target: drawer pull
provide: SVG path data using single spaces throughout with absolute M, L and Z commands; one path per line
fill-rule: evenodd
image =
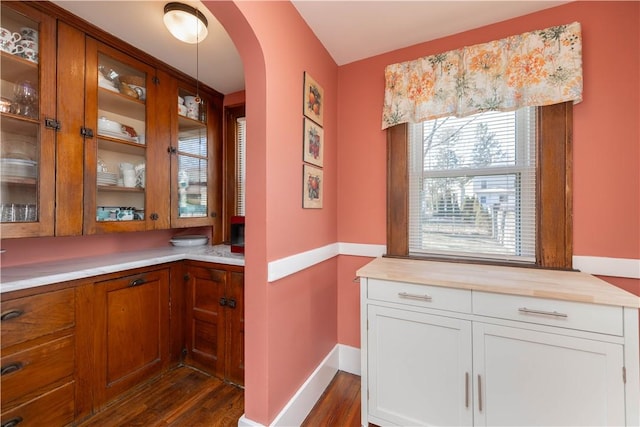
M 22 369 L 23 365 L 21 362 L 15 362 L 8 365 L 4 366 L 0 369 L 0 375 L 4 376 L 5 375 L 15 372 L 20 371 L 18 370 Z
M 21 310 L 11 310 L 4 313 L 0 316 L 0 320 L 3 321 L 14 319 L 21 316 L 21 315 L 25 313 Z
M 399 297 L 403 298 L 420 300 L 429 302 L 433 301 L 431 296 L 427 294 L 421 295 L 416 294 L 412 294 L 405 292 L 399 292 L 398 295 Z
M 141 285 L 145 283 L 145 280 L 141 278 L 137 279 L 130 282 L 129 287 L 133 287 Z
M 468 408 L 469 406 L 469 374 L 467 371 L 465 374 L 465 407 Z
M 529 309 L 525 307 L 522 307 L 517 310 L 521 313 L 528 314 L 544 315 L 558 317 L 567 318 L 568 316 L 567 314 L 558 312 L 556 311 L 548 311 Z
M 23 421 L 23 418 L 19 416 L 17 416 L 7 421 L 0 426 L 3 427 L 14 427 L 18 425 L 19 423 Z

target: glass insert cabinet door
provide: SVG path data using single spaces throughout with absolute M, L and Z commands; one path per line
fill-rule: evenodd
M 147 94 L 148 82 L 153 76 L 153 70 L 99 44 L 97 50 L 97 71 L 93 74 L 87 74 L 92 84 L 87 84 L 88 88 L 96 88 L 98 97 L 92 98 L 88 94 L 87 99 L 97 99 L 96 107 L 89 107 L 87 116 L 92 118 L 91 122 L 95 124 L 92 144 L 87 144 L 85 164 L 85 198 L 91 201 L 85 208 L 85 227 L 87 232 L 132 231 L 146 229 L 147 218 L 146 205 L 147 194 L 146 187 L 148 149 L 147 130 Z
M 180 226 L 184 224 L 195 225 L 207 225 L 211 223 L 210 210 L 210 185 L 209 178 L 211 138 L 209 134 L 210 130 L 207 125 L 208 109 L 208 104 L 205 99 L 197 95 L 195 91 L 180 88 L 178 99 L 178 122 L 177 139 L 173 148 L 172 170 L 174 174 L 172 181 L 173 188 L 172 195 L 172 224 Z
M 52 19 L 18 4 L 11 8 L 2 3 L 1 9 L 0 48 L 1 52 L 0 77 L 1 100 L 0 108 L 0 212 L 3 238 L 53 235 L 55 136 L 56 123 L 54 119 L 55 115 L 55 23 Z

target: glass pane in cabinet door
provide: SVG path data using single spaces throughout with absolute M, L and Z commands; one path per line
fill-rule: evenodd
M 180 218 L 199 217 L 206 217 L 208 210 L 208 202 L 207 198 L 208 186 L 207 134 L 204 125 L 191 129 L 182 129 L 179 134 L 178 143 L 178 206 Z
M 119 62 L 104 54 L 99 54 L 98 83 L 97 157 L 96 162 L 97 167 L 96 218 L 97 222 L 108 221 L 144 221 L 145 202 L 146 162 L 147 153 L 145 136 L 146 124 L 146 74 L 126 64 Z
M 38 23 L 6 7 L 2 7 L 0 35 L 1 65 L 0 93 L 1 97 L 0 111 L 1 115 L 0 130 L 0 214 L 2 223 L 37 222 L 39 218 L 39 179 L 40 128 L 39 115 L 40 108 L 39 95 L 38 38 Z

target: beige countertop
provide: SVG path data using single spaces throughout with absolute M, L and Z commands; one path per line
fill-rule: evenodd
M 210 246 L 206 245 L 194 247 L 176 247 L 170 246 L 140 251 L 119 253 L 100 256 L 24 265 L 0 269 L 0 289 L 2 293 L 105 274 L 136 268 L 183 260 L 196 260 L 223 264 L 244 266 L 244 255 L 231 253 L 229 246 L 223 245 Z
M 527 268 L 494 266 L 484 265 L 390 258 L 377 258 L 357 271 L 357 276 L 386 280 L 498 293 L 618 306 L 640 308 L 640 298 L 587 273 Z

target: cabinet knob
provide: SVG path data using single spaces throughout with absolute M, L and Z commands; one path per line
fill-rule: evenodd
M 18 416 L 7 421 L 0 426 L 3 427 L 14 427 L 18 425 L 19 423 L 23 421 L 23 418 Z
M 15 362 L 8 365 L 4 366 L 0 369 L 0 375 L 4 376 L 14 372 L 16 372 L 23 368 L 23 364 L 20 362 Z
M 25 313 L 21 310 L 11 310 L 4 313 L 0 316 L 0 320 L 2 321 L 6 321 L 20 317 L 20 316 Z
M 235 309 L 237 304 L 235 299 L 228 299 L 227 302 L 227 306 L 232 309 Z
M 225 297 L 221 297 L 219 301 L 219 305 L 222 306 L 228 305 L 227 304 L 227 299 Z
M 145 280 L 142 278 L 137 278 L 139 279 L 132 280 L 129 285 L 129 287 L 133 287 L 141 285 L 145 283 Z

